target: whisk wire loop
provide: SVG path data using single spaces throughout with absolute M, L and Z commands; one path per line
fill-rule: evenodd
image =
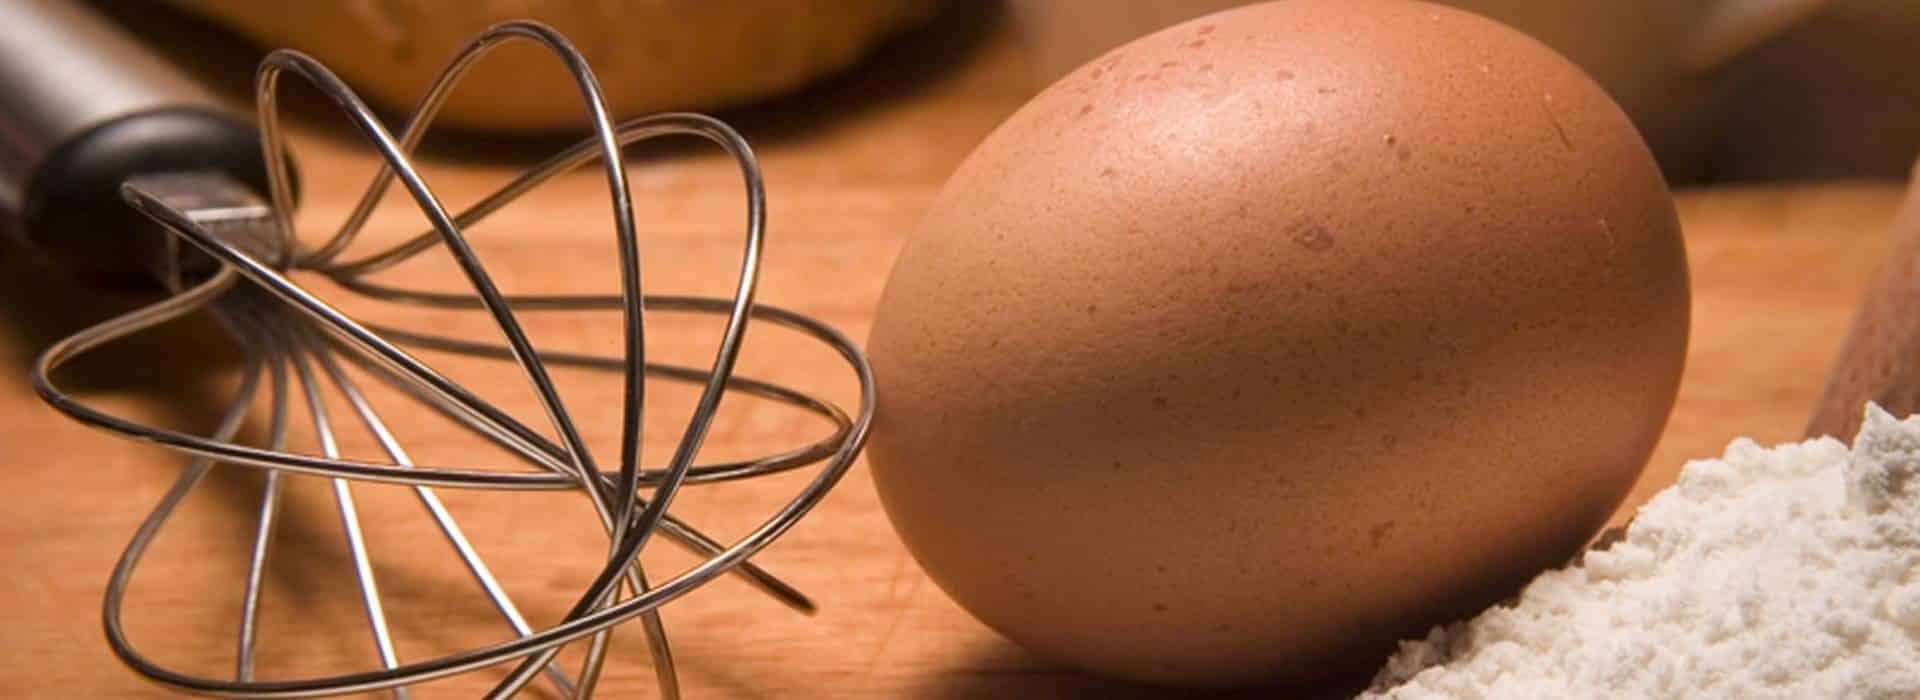
M 381 690 L 403 697 L 409 685 L 520 659 L 489 697 L 510 697 L 543 672 L 566 697 L 587 697 L 597 686 L 614 625 L 639 617 L 646 632 L 662 697 L 678 697 L 678 679 L 658 608 L 724 573 L 733 573 L 797 610 L 811 613 L 813 604 L 791 586 L 747 561 L 803 517 L 846 472 L 867 438 L 873 403 L 871 372 L 856 345 L 833 328 L 798 313 L 755 303 L 765 226 L 765 195 L 757 160 L 744 138 L 722 122 L 697 114 L 660 114 L 615 125 L 585 58 L 554 30 L 536 22 L 509 22 L 485 31 L 456 56 L 424 96 L 397 138 L 345 83 L 312 58 L 286 49 L 268 55 L 255 77 L 262 152 L 267 162 L 272 247 L 248 249 L 203 225 L 137 177 L 121 188 L 128 203 L 219 263 L 216 271 L 191 286 L 176 278 L 171 297 L 81 331 L 45 350 L 34 366 L 34 387 L 47 404 L 91 426 L 191 456 L 192 462 L 137 529 L 110 576 L 102 616 L 110 646 L 123 662 L 145 677 L 181 690 L 225 697 L 292 698 Z M 149 660 L 127 639 L 122 622 L 126 590 L 146 550 L 187 495 L 217 463 L 267 469 L 243 594 L 234 679 L 207 678 L 173 670 Z M 458 214 L 450 214 L 409 157 L 462 75 L 492 48 L 512 40 L 529 41 L 553 52 L 579 88 L 594 134 L 513 179 Z M 262 587 L 286 473 L 330 478 L 380 668 L 335 676 L 272 680 L 254 679 Z M 746 195 L 745 247 L 731 298 L 643 295 L 638 244 L 621 147 L 667 135 L 696 135 L 719 145 L 739 166 Z M 515 637 L 430 659 L 405 661 L 396 654 L 350 485 L 358 483 L 407 485 Z M 63 364 L 102 345 L 204 309 L 243 350 L 242 381 L 221 423 L 206 437 L 145 425 L 102 411 L 60 389 L 52 378 Z M 529 625 L 433 488 L 578 489 L 587 497 L 608 536 L 608 559 L 563 618 L 544 630 Z M 592 160 L 602 166 L 612 208 L 621 275 L 620 295 L 508 295 L 499 290 L 463 230 L 555 176 Z M 381 163 L 360 200 L 332 236 L 309 251 L 294 230 L 288 150 L 278 111 L 279 78 L 293 73 L 323 93 L 371 144 Z M 537 468 L 533 472 L 417 465 L 344 366 L 349 362 Z M 828 346 L 846 361 L 859 385 L 859 407 L 851 413 L 790 388 L 733 373 L 752 321 L 780 324 Z M 725 546 L 667 512 L 681 486 L 746 478 L 820 463 L 824 466 L 793 497 L 747 535 Z M 830 437 L 779 454 L 712 464 L 695 463 L 723 399 L 730 391 L 778 401 L 820 416 L 835 427 Z M 294 272 L 319 274 L 348 291 L 378 301 L 486 311 L 505 341 L 492 344 L 361 323 L 291 279 Z M 624 395 L 618 468 L 603 472 L 596 464 L 548 371 L 548 363 L 623 373 Z M 528 380 L 559 439 L 552 441 L 395 344 L 515 362 Z M 623 357 L 540 351 L 528 340 L 515 311 L 621 309 Z M 710 368 L 698 369 L 646 361 L 644 312 L 651 305 L 661 310 L 725 315 L 726 321 Z M 646 470 L 638 463 L 647 376 L 703 385 L 694 409 L 667 464 Z M 339 262 L 396 178 L 432 229 L 352 262 Z M 393 287 L 365 278 L 435 247 L 445 247 L 474 293 L 450 294 Z M 388 459 L 384 463 L 342 457 L 322 393 L 331 385 Z M 702 562 L 650 587 L 639 556 L 654 530 L 703 556 Z M 296 386 L 304 397 L 320 455 L 287 451 L 288 399 Z M 271 378 L 271 418 L 264 447 L 234 442 L 265 376 Z M 562 645 L 590 637 L 586 659 L 572 681 L 553 662 Z

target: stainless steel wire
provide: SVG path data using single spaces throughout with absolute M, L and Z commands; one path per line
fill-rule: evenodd
M 276 470 L 266 472 L 243 593 L 236 659 L 236 678 L 243 681 L 252 679 L 254 654 L 257 640 L 257 621 L 261 590 L 271 546 L 278 521 L 278 509 L 283 478 L 281 473 Z M 268 364 L 272 379 L 272 405 L 266 444 L 272 450 L 284 450 L 288 429 L 288 383 L 285 365 L 275 356 Z M 261 333 L 259 342 L 254 344 L 259 350 L 269 350 L 274 347 L 269 334 Z M 228 316 L 222 325 L 262 328 L 260 323 L 236 322 Z
M 493 27 L 470 43 L 434 82 L 397 138 L 347 86 L 322 65 L 297 51 L 273 51 L 255 78 L 261 145 L 268 165 L 274 249 L 263 255 L 207 229 L 137 182 L 122 187 L 126 201 L 220 264 L 214 274 L 156 303 L 76 333 L 46 349 L 34 365 L 34 387 L 47 404 L 92 427 L 187 455 L 191 463 L 134 534 L 109 578 L 102 614 L 109 646 L 135 672 L 179 690 L 227 697 L 292 698 L 386 689 L 403 698 L 406 686 L 519 659 L 489 697 L 510 697 L 543 673 L 564 697 L 587 697 L 596 689 L 614 625 L 638 617 L 647 636 L 661 697 L 678 697 L 678 680 L 659 607 L 725 573 L 733 573 L 789 606 L 810 613 L 813 604 L 792 587 L 748 561 L 807 513 L 850 467 L 870 428 L 873 392 L 866 359 L 846 336 L 804 315 L 757 303 L 755 295 L 765 230 L 765 198 L 757 161 L 743 137 L 722 122 L 697 114 L 665 114 L 614 124 L 589 65 L 564 37 L 537 22 L 510 22 Z M 130 643 L 123 624 L 126 592 L 140 561 L 186 495 L 217 465 L 266 469 L 242 599 L 233 679 L 194 676 L 156 663 Z M 514 40 L 548 48 L 579 89 L 594 135 L 535 166 L 458 214 L 449 213 L 409 157 L 446 97 L 464 74 L 493 48 Z M 329 478 L 377 656 L 372 670 L 326 677 L 264 680 L 254 678 L 264 571 L 269 568 L 284 481 L 294 474 Z M 731 298 L 643 295 L 639 248 L 621 148 L 668 135 L 692 135 L 716 143 L 739 164 L 746 195 L 744 251 Z M 404 661 L 396 652 L 352 492 L 355 484 L 407 485 L 513 636 L 434 659 Z M 100 346 L 186 315 L 209 312 L 243 352 L 242 381 L 221 423 L 206 437 L 142 424 L 91 406 L 53 381 L 62 365 Z M 608 558 L 562 620 L 542 630 L 529 624 L 433 489 L 577 490 L 587 497 L 608 536 Z M 607 185 L 621 280 L 619 295 L 506 295 L 496 286 L 464 230 L 555 176 L 592 162 L 600 163 Z M 381 157 L 381 168 L 342 225 L 318 247 L 306 249 L 295 229 L 288 151 L 279 121 L 278 80 L 289 73 L 311 84 L 332 102 Z M 859 385 L 860 406 L 850 412 L 790 388 L 732 373 L 749 327 L 757 322 L 786 327 L 836 350 Z M 418 464 L 346 369 L 349 363 L 539 470 Z M 815 477 L 745 537 L 725 546 L 667 511 L 681 487 L 781 472 L 822 463 Z M 814 443 L 760 458 L 697 465 L 696 460 L 723 400 L 730 392 L 780 402 L 822 417 L 832 434 Z M 382 302 L 483 311 L 504 338 L 497 344 L 361 323 L 294 281 L 295 274 L 318 274 L 345 290 Z M 615 469 L 601 470 L 550 375 L 549 364 L 620 372 L 624 380 L 621 438 Z M 535 392 L 555 440 L 438 372 L 400 345 L 514 362 Z M 620 310 L 624 353 L 619 358 L 539 350 L 527 338 L 516 311 Z M 644 315 L 649 310 L 725 315 L 726 321 L 712 363 L 705 370 L 647 361 Z M 655 469 L 639 465 L 647 377 L 700 384 L 702 392 L 667 464 Z M 340 262 L 395 179 L 432 226 L 429 232 L 348 262 Z M 450 294 L 395 287 L 367 278 L 438 247 L 453 257 L 473 294 Z M 340 395 L 385 456 L 384 462 L 342 456 L 324 393 Z M 700 563 L 652 586 L 639 558 L 655 531 L 703 557 Z M 270 381 L 270 418 L 264 446 L 235 442 L 265 375 Z M 298 390 L 321 454 L 295 453 L 286 448 L 291 398 Z M 571 680 L 554 662 L 563 644 L 590 638 L 583 666 Z

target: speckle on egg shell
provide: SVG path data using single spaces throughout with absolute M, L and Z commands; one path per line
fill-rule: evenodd
M 1100 673 L 1150 682 L 1211 686 L 1306 680 L 1377 664 L 1392 641 L 1489 604 L 1581 547 L 1627 493 L 1664 424 L 1683 363 L 1689 312 L 1684 252 L 1670 195 L 1645 145 L 1620 110 L 1580 70 L 1522 34 L 1459 10 L 1396 0 L 1295 0 L 1229 10 L 1165 30 L 1111 52 L 1051 87 L 1010 118 L 958 169 L 898 257 L 869 342 L 879 398 L 870 455 L 876 487 L 898 532 L 933 580 L 986 624 L 1041 655 Z

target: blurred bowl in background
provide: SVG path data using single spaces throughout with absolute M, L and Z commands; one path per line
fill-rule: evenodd
M 1740 62 L 1738 86 L 1727 104 L 1722 151 L 1715 159 L 1717 174 L 1733 179 L 1833 178 L 1851 176 L 1904 177 L 1920 152 L 1920 2 L 1909 0 L 1838 0 L 1803 25 L 1759 47 Z
M 221 24 L 264 46 L 294 48 L 319 58 L 378 107 L 404 113 L 429 87 L 436 74 L 469 39 L 494 23 L 511 19 L 535 19 L 556 27 L 588 57 L 616 116 L 630 116 L 671 110 L 709 110 L 793 91 L 812 80 L 853 65 L 882 40 L 932 17 L 943 0 L 727 0 L 704 2 L 530 0 L 481 2 L 462 0 L 383 0 L 379 2 L 259 2 L 255 0 L 166 0 L 169 4 Z M 453 92 L 437 122 L 463 130 L 541 131 L 574 128 L 586 123 L 576 86 L 564 77 L 555 58 L 537 46 L 518 42 L 497 49 Z

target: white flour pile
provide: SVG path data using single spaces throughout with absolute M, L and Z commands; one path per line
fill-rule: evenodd
M 1675 484 L 1641 508 L 1623 539 L 1606 551 L 1589 553 L 1581 565 L 1549 572 L 1532 582 L 1513 606 L 1494 608 L 1467 622 L 1435 630 L 1423 641 L 1405 642 L 1361 698 L 1899 698 L 1920 698 L 1920 478 L 1920 417 L 1900 421 L 1872 405 L 1852 450 L 1830 437 L 1766 449 L 1742 437 L 1720 459 L 1689 462 Z

